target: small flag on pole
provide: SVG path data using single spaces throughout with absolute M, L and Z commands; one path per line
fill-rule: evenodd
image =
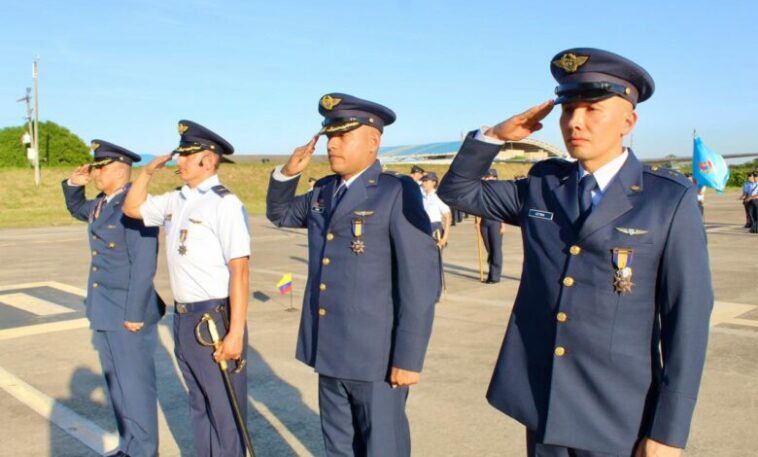
M 699 186 L 705 186 L 713 188 L 719 192 L 723 192 L 730 175 L 730 171 L 722 156 L 706 147 L 699 136 L 694 136 L 693 163 L 693 177 Z
M 277 286 L 281 294 L 285 295 L 291 292 L 293 287 L 292 280 L 292 273 L 285 273 L 282 277 L 278 283 L 277 282 Z

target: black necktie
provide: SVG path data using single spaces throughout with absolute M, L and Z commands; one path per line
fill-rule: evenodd
M 595 177 L 591 174 L 587 174 L 579 181 L 579 223 L 583 222 L 592 210 L 592 191 L 596 188 L 597 184 Z
M 345 194 L 347 190 L 347 185 L 343 182 L 342 182 L 335 193 L 332 200 L 333 201 L 332 208 L 332 209 L 336 208 L 339 203 Z

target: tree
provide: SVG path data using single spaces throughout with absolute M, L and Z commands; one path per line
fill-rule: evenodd
M 51 121 L 39 123 L 39 156 L 41 166 L 78 165 L 90 161 L 91 157 L 88 146 L 83 140 L 66 128 Z M 19 127 L 8 127 L 0 130 L 0 167 L 24 167 L 29 166 L 26 150 L 21 140 L 26 130 L 25 126 Z

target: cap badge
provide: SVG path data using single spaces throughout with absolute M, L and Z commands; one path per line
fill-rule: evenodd
M 566 53 L 559 59 L 553 61 L 552 64 L 562 69 L 568 73 L 574 73 L 583 65 L 589 60 L 589 56 L 578 56 L 572 53 Z
M 98 149 L 100 146 L 100 144 L 92 141 L 90 146 L 93 151 Z
M 320 101 L 320 105 L 326 110 L 330 111 L 340 103 L 341 103 L 342 99 L 337 97 L 333 97 L 329 95 L 324 95 Z
M 178 131 L 180 135 L 182 135 L 190 128 L 182 123 L 179 123 L 178 126 Z

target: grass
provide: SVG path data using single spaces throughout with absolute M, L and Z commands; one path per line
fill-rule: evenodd
M 42 168 L 42 184 L 35 188 L 32 169 L 0 169 L 0 228 L 10 228 L 61 225 L 67 225 L 77 223 L 67 212 L 60 183 L 69 176 L 75 167 L 69 168 Z M 226 164 L 221 166 L 219 173 L 221 181 L 244 202 L 250 214 L 263 214 L 265 210 L 265 195 L 271 170 L 279 163 L 275 161 L 265 164 Z M 173 168 L 156 173 L 151 183 L 150 192 L 156 194 L 172 190 L 183 183 L 173 172 Z M 319 178 L 331 173 L 327 161 L 318 160 L 313 162 L 301 179 L 299 185 L 299 192 L 304 192 L 307 188 L 307 177 L 312 176 Z M 495 166 L 501 179 L 507 179 L 519 174 L 526 175 L 530 164 L 499 164 Z M 448 165 L 425 165 L 426 171 L 435 171 L 440 177 L 447 171 Z M 388 166 L 388 168 L 407 173 L 411 164 Z M 92 198 L 98 193 L 94 185 L 90 184 L 87 189 L 87 197 Z M 133 173 L 140 173 L 138 168 Z

